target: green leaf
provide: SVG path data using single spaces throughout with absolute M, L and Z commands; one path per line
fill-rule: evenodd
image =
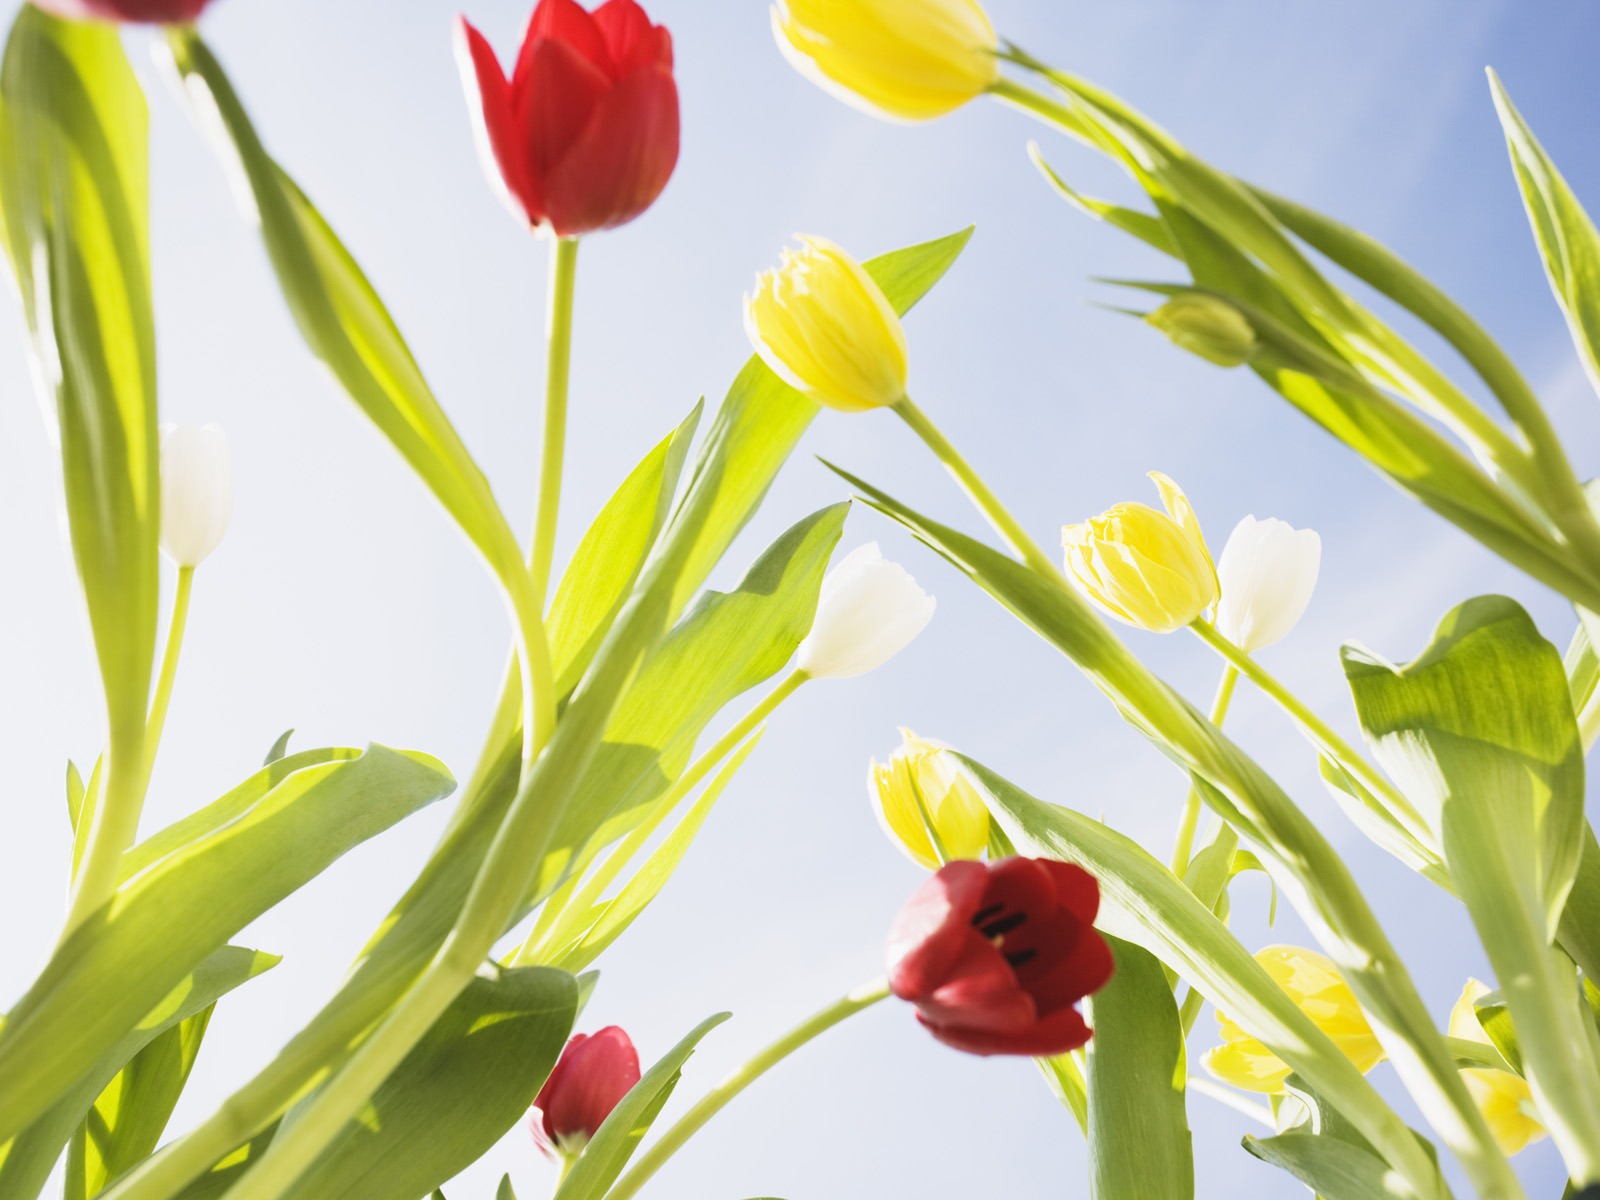
M 509 1175 L 504 1175 L 497 1188 L 495 1200 L 517 1200 Z M 442 1200 L 442 1192 L 440 1195 Z
M 290 739 L 295 731 L 291 728 L 286 730 L 277 738 L 264 759 L 263 766 L 269 767 L 287 756 Z
M 66 796 L 69 818 L 72 830 L 76 834 L 80 821 L 86 794 L 86 787 L 77 766 L 69 759 L 66 775 Z
M 1357 1145 L 1333 1137 L 1307 1132 L 1290 1132 L 1266 1138 L 1246 1134 L 1242 1144 L 1247 1151 L 1259 1159 L 1289 1173 L 1313 1190 L 1320 1200 L 1365 1200 L 1396 1195 L 1404 1183 L 1379 1157 Z
M 1183 1029 L 1175 999 L 1159 960 L 1137 946 L 1112 936 L 1115 971 L 1109 983 L 1087 1003 L 1087 1016 L 1095 1032 L 1087 1048 L 1088 1132 L 1090 1159 L 1090 1195 L 1097 1200 L 1180 1200 L 1194 1195 L 1194 1164 L 1185 1100 L 1187 1071 Z
M 1521 1049 L 1508 1004 L 1500 991 L 1490 991 L 1478 997 L 1474 1002 L 1474 1011 L 1481 1027 L 1497 1051 L 1516 1074 L 1522 1075 L 1524 1071 Z
M 350 849 L 450 792 L 454 782 L 436 760 L 374 746 L 364 753 L 291 771 L 274 785 L 276 766 L 262 771 L 210 807 L 229 818 L 197 840 L 170 845 L 162 834 L 150 840 L 168 851 L 156 858 L 133 851 L 142 868 L 121 883 L 112 900 L 78 926 L 58 948 L 31 988 L 10 1011 L 0 1034 L 0 1138 L 9 1138 L 40 1117 L 88 1071 L 233 934 L 320 873 Z M 210 825 L 204 810 L 173 828 Z
M 727 1020 L 731 1014 L 719 1013 L 701 1023 L 647 1071 L 605 1120 L 554 1194 L 553 1200 L 601 1200 L 626 1166 L 676 1087 L 683 1066 L 701 1041 L 714 1028 Z

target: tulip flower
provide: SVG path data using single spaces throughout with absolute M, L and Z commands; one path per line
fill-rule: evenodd
M 784 250 L 780 266 L 759 276 L 754 293 L 745 298 L 745 330 L 758 355 L 781 379 L 824 406 L 852 413 L 895 404 L 907 394 L 907 345 L 898 314 L 867 271 L 839 246 L 818 237 L 799 236 L 799 251 Z
M 1215 624 L 1220 633 L 1248 654 L 1278 642 L 1293 629 L 1308 605 L 1317 580 L 1320 561 L 1320 538 L 1314 530 L 1297 530 L 1285 522 L 1271 518 L 1260 521 L 1248 515 L 1235 527 L 1217 563 L 1220 591 Z
M 1254 956 L 1276 983 L 1364 1075 L 1384 1059 L 1384 1053 L 1349 986 L 1329 959 L 1309 949 L 1281 945 L 1267 947 Z M 1245 1090 L 1264 1093 L 1280 1093 L 1291 1068 L 1219 1011 L 1217 1018 L 1223 1043 L 1206 1052 L 1202 1060 L 1208 1071 L 1223 1081 Z
M 1046 859 L 1010 858 L 997 862 L 953 861 L 925 881 L 897 916 L 888 943 L 888 981 L 893 994 L 916 1005 L 920 1022 L 942 1043 L 971 1054 L 1046 1056 L 1060 1054 L 1084 1045 L 1092 1034 L 1075 1005 L 1108 982 L 1114 965 L 1109 947 L 1092 925 L 1099 906 L 1098 882 L 1080 867 Z
M 571 1037 L 533 1104 L 537 1114 L 531 1127 L 536 1144 L 550 1157 L 569 1159 L 579 1155 L 611 1112 L 641 1078 L 638 1054 L 626 1031 L 612 1025 L 592 1035 L 577 1034 Z
M 1218 297 L 1197 293 L 1177 295 L 1145 318 L 1149 323 L 1164 333 L 1177 345 L 1216 365 L 1234 368 L 1248 362 L 1255 352 L 1257 339 L 1254 327 L 1237 307 Z
M 573 0 L 539 0 L 509 81 L 484 37 L 462 17 L 457 27 L 457 52 L 486 172 L 514 213 L 536 228 L 547 228 L 559 237 L 572 237 L 625 224 L 644 212 L 663 191 L 675 167 L 679 149 L 679 109 L 670 33 L 652 22 L 634 0 L 608 0 L 591 14 Z
M 926 120 L 946 114 L 985 92 L 998 79 L 998 37 L 978 0 L 782 0 L 772 11 L 774 31 L 782 53 L 800 73 L 834 96 L 874 115 L 905 120 Z
M 1501 1150 L 1510 1156 L 1547 1135 L 1538 1115 L 1529 1086 L 1520 1076 L 1501 1070 L 1470 1068 L 1460 1071 L 1466 1085 Z M 1469 978 L 1450 1015 L 1448 1033 L 1450 1037 L 1492 1045 L 1476 1014 L 1475 1002 L 1490 990 L 1483 982 Z
M 161 428 L 161 547 L 179 567 L 194 568 L 212 553 L 228 529 L 232 510 L 232 483 L 228 443 L 221 429 L 213 424 L 193 428 L 165 423 Z
M 33 0 L 36 6 L 61 17 L 80 20 L 95 20 L 124 23 L 169 24 L 187 24 L 196 21 L 211 0 Z
M 884 559 L 876 542 L 859 546 L 831 569 L 823 582 L 812 628 L 797 651 L 796 669 L 813 678 L 847 678 L 866 673 L 885 663 L 913 640 L 929 623 L 937 604 L 899 564 Z
M 1170 632 L 1198 620 L 1218 598 L 1218 578 L 1196 517 L 1182 490 L 1167 476 L 1151 472 L 1166 510 L 1164 514 L 1139 503 L 1122 503 L 1081 524 L 1063 528 L 1066 573 L 1086 597 L 1116 619 L 1156 633 Z
M 988 843 L 989 813 L 971 782 L 948 757 L 943 744 L 922 739 L 908 729 L 901 728 L 902 745 L 895 750 L 886 766 L 873 761 L 869 770 L 869 794 L 879 821 L 887 836 L 914 861 L 927 869 L 937 869 L 943 860 L 980 858 Z

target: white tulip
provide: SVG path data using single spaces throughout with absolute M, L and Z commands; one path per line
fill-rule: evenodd
M 824 579 L 812 629 L 798 649 L 797 668 L 813 678 L 846 678 L 863 674 L 883 664 L 905 647 L 927 626 L 937 601 L 921 589 L 904 567 L 883 558 L 876 542 L 860 546 L 838 563 Z
M 1278 519 L 1257 520 L 1247 515 L 1234 529 L 1217 564 L 1221 593 L 1216 616 L 1216 627 L 1221 634 L 1248 654 L 1285 638 L 1304 613 L 1314 589 L 1320 567 L 1320 538 L 1314 530 L 1298 530 Z
M 232 483 L 228 443 L 221 429 L 213 424 L 198 427 L 163 424 L 161 428 L 161 547 L 178 566 L 192 568 L 205 559 L 218 546 L 228 527 L 232 510 Z

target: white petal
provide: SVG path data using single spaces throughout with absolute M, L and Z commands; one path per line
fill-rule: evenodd
M 1261 521 L 1247 515 L 1232 533 L 1217 566 L 1223 594 L 1217 609 L 1217 628 L 1223 635 L 1249 653 L 1279 641 L 1290 632 L 1308 607 L 1320 566 L 1320 538 L 1313 530 L 1297 530 L 1283 521 L 1271 518 Z
M 823 582 L 813 628 L 798 650 L 797 667 L 816 678 L 847 678 L 870 671 L 888 660 L 911 642 L 931 620 L 936 603 L 901 566 L 883 558 L 876 542 L 856 548 L 833 568 Z
M 210 423 L 203 427 L 161 426 L 161 548 L 181 567 L 195 567 L 215 550 L 229 526 L 232 509 L 231 467 L 227 439 L 219 427 Z

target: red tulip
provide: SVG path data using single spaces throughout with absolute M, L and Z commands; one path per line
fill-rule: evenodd
M 69 19 L 141 23 L 177 24 L 194 22 L 211 0 L 33 0 L 37 7 Z
M 662 192 L 676 165 L 679 145 L 679 112 L 670 33 L 652 22 L 634 0 L 608 0 L 591 14 L 573 0 L 539 0 L 509 82 L 485 38 L 463 18 L 458 23 L 458 56 L 478 129 L 480 150 L 492 182 L 502 185 L 508 203 L 534 227 L 545 226 L 565 238 L 621 225 L 640 215 Z
M 537 1143 L 551 1157 L 570 1157 L 580 1153 L 615 1107 L 642 1076 L 637 1053 L 628 1035 L 620 1027 L 610 1026 L 592 1035 L 574 1034 L 534 1101 L 538 1114 L 530 1127 Z
M 896 918 L 888 943 L 889 982 L 893 994 L 916 1005 L 920 1022 L 945 1044 L 973 1054 L 1056 1055 L 1086 1044 L 1092 1033 L 1074 1005 L 1107 983 L 1114 965 L 1108 945 L 1091 926 L 1099 905 L 1098 882 L 1080 867 L 1045 859 L 1009 858 L 998 862 L 953 861 L 942 868 L 915 893 Z

